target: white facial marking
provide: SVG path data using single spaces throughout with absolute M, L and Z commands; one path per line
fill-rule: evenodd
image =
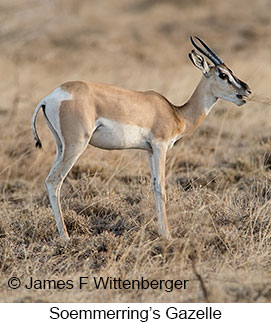
M 237 82 L 236 82 L 235 78 L 232 75 L 228 70 L 220 68 L 220 72 L 226 74 L 228 76 L 229 82 L 233 84 L 235 87 L 239 88 L 243 87 Z
M 91 138 L 90 144 L 99 148 L 106 149 L 143 149 L 150 150 L 150 147 L 148 143 L 151 135 L 150 131 L 151 130 L 134 125 L 123 124 L 112 120 L 104 118 L 98 118 L 95 123 L 95 129 Z

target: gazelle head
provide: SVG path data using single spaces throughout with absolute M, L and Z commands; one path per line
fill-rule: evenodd
M 220 98 L 234 103 L 239 106 L 243 105 L 247 101 L 243 98 L 248 97 L 251 92 L 250 88 L 247 84 L 236 77 L 233 73 L 217 55 L 200 39 L 198 37 L 194 37 L 200 42 L 200 44 L 205 48 L 203 49 L 196 44 L 192 36 L 190 38 L 193 45 L 196 49 L 207 57 L 214 65 L 210 66 L 209 64 L 202 55 L 197 54 L 195 50 L 192 50 L 189 56 L 193 64 L 202 71 L 203 75 L 208 79 L 209 88 L 215 98 Z

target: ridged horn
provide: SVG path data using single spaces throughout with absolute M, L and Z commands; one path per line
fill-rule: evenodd
M 216 65 L 220 64 L 224 64 L 222 60 L 204 43 L 201 39 L 195 36 L 194 36 L 201 44 L 207 51 L 206 51 L 200 47 L 196 44 L 193 38 L 193 36 L 190 36 L 190 38 L 191 42 L 196 49 L 203 54 L 208 58 Z

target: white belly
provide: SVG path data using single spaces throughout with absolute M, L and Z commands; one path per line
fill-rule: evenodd
M 141 149 L 150 150 L 151 148 L 149 144 L 150 134 L 150 130 L 137 126 L 118 123 L 109 119 L 99 118 L 95 123 L 95 129 L 92 136 L 90 140 L 90 144 L 94 146 L 99 148 L 112 150 L 115 149 Z

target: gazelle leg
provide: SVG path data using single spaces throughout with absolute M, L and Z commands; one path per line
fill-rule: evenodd
M 64 100 L 58 105 L 49 104 L 45 107 L 44 112 L 50 129 L 54 137 L 57 147 L 57 153 L 55 161 L 47 177 L 45 182 L 48 193 L 51 206 L 53 210 L 57 226 L 61 238 L 68 240 L 69 236 L 65 225 L 60 202 L 60 193 L 63 182 L 68 173 L 88 145 L 94 124 L 89 118 L 82 114 L 77 115 L 77 107 L 72 101 Z
M 56 221 L 57 227 L 61 237 L 66 240 L 70 239 L 69 238 L 65 225 L 62 214 L 60 204 L 60 189 L 63 181 L 65 177 L 61 178 L 58 174 L 58 170 L 61 165 L 61 162 L 63 158 L 63 149 L 64 143 L 63 143 L 54 127 L 50 121 L 47 115 L 44 110 L 44 114 L 49 128 L 55 140 L 56 146 L 56 157 L 49 173 L 46 179 L 45 183 L 47 190 L 51 206 L 53 210 Z
M 156 180 L 154 170 L 154 162 L 153 153 L 148 151 L 148 160 L 151 174 L 152 180 L 152 185 L 154 191 L 155 189 L 155 184 Z
M 86 149 L 88 142 L 83 145 L 77 146 L 75 151 L 74 146 L 66 147 L 64 145 L 64 149 L 62 154 L 54 163 L 45 182 L 49 197 L 50 203 L 52 207 L 54 214 L 57 226 L 60 236 L 66 240 L 68 240 L 69 236 L 65 225 L 60 202 L 60 191 L 64 180 L 68 173 L 82 153 Z
M 56 159 L 46 179 L 45 183 L 48 193 L 51 206 L 53 210 L 58 230 L 61 238 L 68 240 L 69 238 L 68 232 L 67 232 L 62 213 L 60 203 L 60 191 L 64 178 L 63 174 L 61 174 L 61 156 L 58 160 Z
M 156 204 L 158 215 L 158 233 L 168 239 L 170 239 L 170 233 L 168 228 L 168 224 L 167 220 L 165 202 L 166 202 L 165 183 L 165 171 L 166 153 L 167 149 L 162 144 L 161 146 L 153 147 L 153 153 L 151 156 L 149 152 L 149 162 L 152 175 L 153 184 L 155 196 Z

